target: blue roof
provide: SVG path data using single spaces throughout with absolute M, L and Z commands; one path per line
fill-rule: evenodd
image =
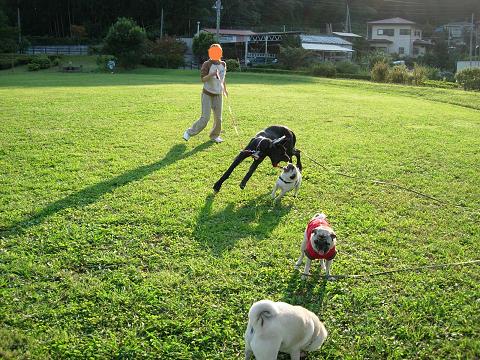
M 345 40 L 337 36 L 329 35 L 300 35 L 300 36 L 302 43 L 328 44 L 339 45 L 352 45 L 352 43 Z

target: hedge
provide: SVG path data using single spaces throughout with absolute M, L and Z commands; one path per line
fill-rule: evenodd
M 425 86 L 438 88 L 449 89 L 458 89 L 459 87 L 457 83 L 445 81 L 437 80 L 425 80 L 423 84 Z

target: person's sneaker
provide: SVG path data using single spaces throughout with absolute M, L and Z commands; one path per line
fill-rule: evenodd
M 183 139 L 186 141 L 187 141 L 189 140 L 191 136 L 189 135 L 188 131 L 185 131 L 183 135 Z
M 221 137 L 217 137 L 213 139 L 212 140 L 216 143 L 220 143 L 224 141 Z

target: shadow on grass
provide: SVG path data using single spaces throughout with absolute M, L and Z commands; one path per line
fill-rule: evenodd
M 146 165 L 144 165 L 128 171 L 114 178 L 87 187 L 64 198 L 51 203 L 44 208 L 23 220 L 3 229 L 0 228 L 0 236 L 6 236 L 17 235 L 23 233 L 26 229 L 39 224 L 48 217 L 67 208 L 78 208 L 86 206 L 95 202 L 102 196 L 130 183 L 139 180 L 156 171 L 172 164 L 179 160 L 186 158 L 206 149 L 214 144 L 210 141 L 199 145 L 186 153 L 186 144 L 177 144 L 171 147 L 162 160 Z
M 275 228 L 283 217 L 290 212 L 291 207 L 281 206 L 272 207 L 272 200 L 268 194 L 260 196 L 243 203 L 239 206 L 233 203 L 229 203 L 223 210 L 212 214 L 212 208 L 215 197 L 213 193 L 206 197 L 204 205 L 198 215 L 196 224 L 193 235 L 195 240 L 211 251 L 215 256 L 221 256 L 223 253 L 232 249 L 238 239 L 249 237 L 259 240 L 266 238 Z
M 300 305 L 315 313 L 321 318 L 321 314 L 323 314 L 323 307 L 326 288 L 328 282 L 324 276 L 323 272 L 320 274 L 313 271 L 313 275 L 304 280 L 301 277 L 302 275 L 300 271 L 292 270 L 293 272 L 290 278 L 282 300 L 293 305 Z M 301 269 L 303 272 L 303 265 Z

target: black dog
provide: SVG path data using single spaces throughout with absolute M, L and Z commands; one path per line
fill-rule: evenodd
M 254 159 L 252 165 L 240 184 L 242 190 L 260 163 L 268 156 L 271 161 L 273 166 L 277 167 L 280 161 L 291 162 L 293 155 L 297 160 L 297 166 L 301 171 L 300 151 L 295 149 L 296 137 L 293 131 L 284 126 L 271 126 L 256 134 L 251 140 L 244 150 L 241 151 L 227 170 L 212 188 L 218 193 L 224 181 L 227 180 L 235 168 L 245 159 L 251 155 Z

